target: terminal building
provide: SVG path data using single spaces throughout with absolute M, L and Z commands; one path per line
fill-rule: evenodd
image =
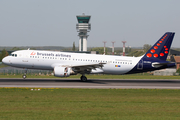
M 80 32 L 78 33 L 79 39 L 79 51 L 84 52 L 82 51 L 87 51 L 87 39 L 88 35 L 87 32 L 90 32 L 91 28 L 91 24 L 89 23 L 90 21 L 91 16 L 83 14 L 84 15 L 80 15 L 76 16 L 78 21 L 78 25 L 77 23 L 76 26 L 77 32 Z

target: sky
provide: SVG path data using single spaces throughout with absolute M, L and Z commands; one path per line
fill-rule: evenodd
M 77 48 L 79 41 L 78 33 L 76 29 L 77 20 L 75 15 L 82 15 L 83 12 L 86 15 L 91 15 L 91 30 L 88 34 L 87 45 L 89 47 L 104 47 L 103 41 L 107 41 L 106 46 L 108 47 L 112 46 L 112 41 L 115 41 L 115 47 L 123 47 L 122 41 L 127 41 L 126 46 L 137 47 L 143 47 L 144 44 L 148 44 L 152 45 L 166 32 L 175 32 L 175 36 L 171 47 L 180 47 L 180 0 L 0 0 L 0 46 L 60 46 L 69 47 L 73 46 L 74 41 Z

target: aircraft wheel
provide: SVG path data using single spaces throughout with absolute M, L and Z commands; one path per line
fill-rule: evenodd
M 85 76 L 81 76 L 81 81 L 86 82 L 87 81 L 87 77 Z
M 21 76 L 24 78 L 22 79 L 26 79 L 26 75 Z

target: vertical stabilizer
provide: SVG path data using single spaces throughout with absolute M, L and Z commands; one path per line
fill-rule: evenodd
M 152 46 L 145 55 L 144 58 L 151 58 L 149 59 L 154 58 L 159 58 L 161 60 L 166 60 L 171 46 L 171 44 L 173 40 L 175 33 L 171 32 L 168 32 L 166 33 Z

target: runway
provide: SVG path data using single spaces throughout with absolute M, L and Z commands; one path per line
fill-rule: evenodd
M 110 89 L 108 88 L 115 89 L 180 89 L 180 80 L 124 80 L 116 79 L 118 80 L 102 79 L 90 79 L 86 82 L 82 82 L 78 79 L 24 79 L 26 80 L 19 78 L 21 79 L 5 79 L 1 78 L 0 81 L 0 87 L 19 87 L 38 88 L 83 88 L 102 89 L 100 88 L 106 89 Z

